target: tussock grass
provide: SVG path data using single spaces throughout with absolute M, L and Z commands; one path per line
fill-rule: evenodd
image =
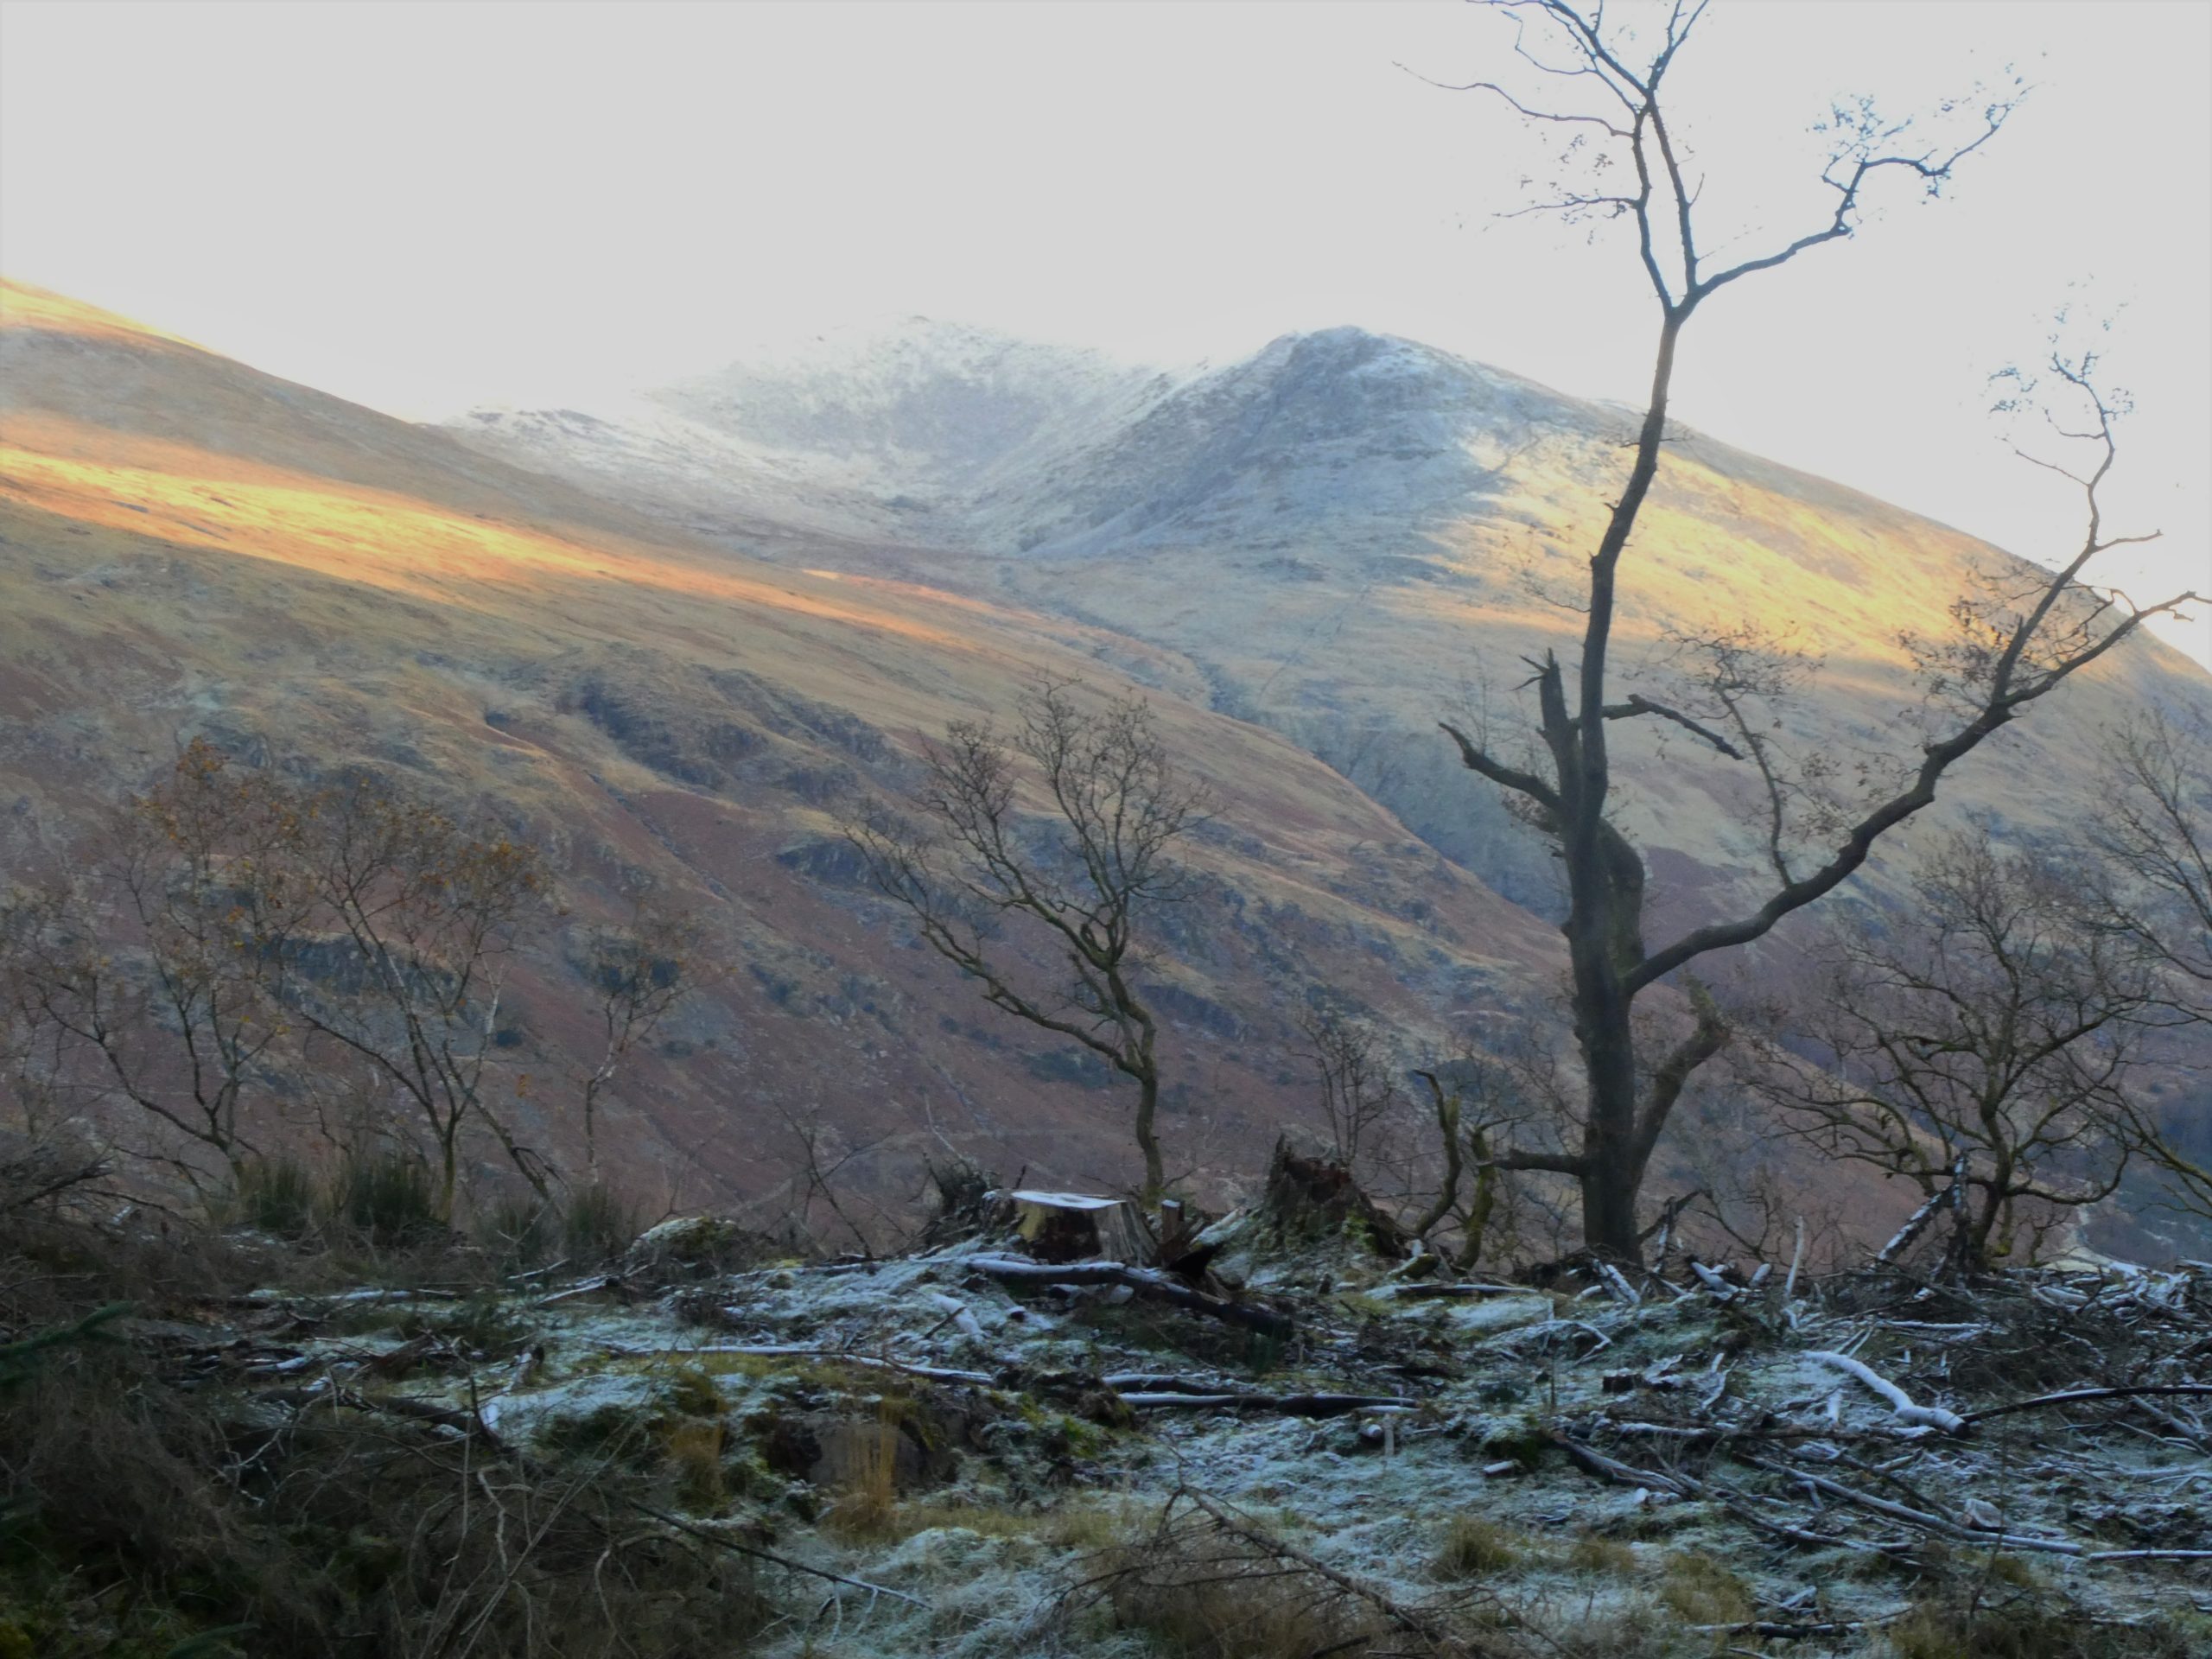
M 1628 1577 L 1635 1573 L 1637 1567 L 1636 1554 L 1629 1545 L 1594 1534 L 1584 1534 L 1567 1552 L 1565 1561 L 1570 1571 L 1590 1576 Z
M 902 1433 L 898 1417 L 887 1403 L 874 1421 L 856 1422 L 844 1427 L 825 1451 L 835 1465 L 832 1503 L 820 1518 L 824 1529 L 849 1541 L 881 1541 L 899 1535 L 897 1500 L 899 1452 Z
M 428 1163 L 408 1151 L 381 1148 L 349 1154 L 340 1160 L 333 1178 L 327 1207 L 330 1218 L 375 1249 L 404 1248 L 425 1243 L 446 1230 L 439 1217 L 435 1180 Z
M 620 1257 L 643 1229 L 639 1207 L 610 1185 L 595 1180 L 571 1192 L 559 1212 L 559 1245 L 562 1254 L 571 1262 L 583 1267 L 597 1267 Z
M 1434 1566 L 1439 1575 L 1448 1580 L 1467 1580 L 1491 1577 L 1511 1569 L 1520 1560 L 1522 1552 L 1513 1535 L 1494 1523 L 1471 1515 L 1454 1516 L 1448 1526 Z
M 1721 1562 L 1700 1552 L 1676 1552 L 1667 1557 L 1664 1578 L 1658 1591 L 1661 1602 L 1685 1624 L 1720 1624 L 1741 1622 L 1753 1617 L 1755 1605 L 1752 1596 L 1739 1577 Z
M 303 1160 L 277 1154 L 250 1163 L 240 1173 L 230 1203 L 232 1212 L 242 1224 L 281 1239 L 296 1242 L 308 1236 L 320 1223 L 324 1208 L 324 1194 L 313 1170 Z

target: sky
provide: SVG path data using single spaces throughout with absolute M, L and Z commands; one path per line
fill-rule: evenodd
M 1449 0 L 728 3 L 217 3 L 0 0 L 0 270 L 159 325 L 264 369 L 411 419 L 438 419 L 479 402 L 573 403 L 715 367 L 753 344 L 915 313 L 1159 361 L 1229 360 L 1287 331 L 1350 323 L 1421 340 L 1581 395 L 1641 404 L 1657 319 L 1630 245 L 1611 230 L 1511 215 L 1548 155 L 1494 99 L 1431 86 L 1521 71 L 1501 18 Z M 1726 252 L 1758 251 L 1826 221 L 1815 119 L 1845 93 L 1905 113 L 2018 72 L 2031 95 L 1938 201 L 1883 191 L 1859 235 L 1718 296 L 1685 336 L 1674 407 L 1688 424 L 2049 561 L 2079 546 L 2079 492 L 2009 453 L 1986 377 L 2040 352 L 2054 311 L 2110 321 L 2107 368 L 2135 397 L 2105 504 L 2110 530 L 2164 536 L 2101 567 L 2139 600 L 2212 581 L 2212 4 L 2196 0 L 1714 0 L 1670 83 L 1707 189 L 1699 210 Z M 2212 607 L 2167 637 L 2212 663 Z

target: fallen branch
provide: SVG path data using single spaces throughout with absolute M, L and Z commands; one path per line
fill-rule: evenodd
M 1734 1454 L 1743 1462 L 1808 1486 L 1817 1491 L 1948 1538 L 1980 1544 L 2081 1557 L 2088 1554 L 2082 1545 L 2066 1541 L 1963 1526 L 1945 1517 L 1866 1493 L 1796 1466 L 1738 1452 Z
M 638 1500 L 627 1500 L 628 1507 L 686 1535 L 729 1551 L 836 1584 L 891 1598 L 924 1610 L 928 1604 L 912 1595 L 884 1586 L 842 1575 L 756 1546 L 734 1540 L 709 1529 L 667 1513 Z
M 1183 1308 L 1275 1337 L 1287 1337 L 1296 1332 L 1295 1320 L 1274 1310 L 1213 1296 L 1196 1290 L 1156 1270 L 1135 1268 L 1115 1262 L 1083 1262 L 1055 1264 L 1005 1256 L 979 1255 L 968 1258 L 963 1265 L 988 1277 L 1006 1281 L 1046 1284 L 1104 1284 L 1126 1286 L 1141 1294 L 1172 1303 Z
M 2106 1399 L 2120 1399 L 2151 1396 L 2212 1395 L 2212 1384 L 2183 1383 L 2175 1384 L 2093 1388 L 2065 1391 L 1982 1408 L 1964 1414 L 1961 1421 L 1969 1425 L 1989 1418 L 2051 1406 Z
M 1915 1243 L 1935 1217 L 1946 1208 L 1955 1207 L 1963 1197 L 1965 1166 L 1963 1156 L 1953 1170 L 1952 1185 L 1929 1196 L 1907 1219 L 1905 1223 L 1873 1257 L 1874 1266 L 1888 1267 Z
M 1392 1286 L 1388 1293 L 1396 1300 L 1465 1299 L 1500 1295 L 1529 1295 L 1535 1294 L 1526 1286 L 1484 1283 L 1416 1283 Z
M 1613 1459 L 1586 1444 L 1563 1434 L 1553 1434 L 1552 1439 L 1580 1468 L 1601 1478 L 1633 1487 L 1655 1488 L 1685 1497 L 1695 1496 L 1700 1489 L 1700 1483 L 1688 1475 L 1642 1469 Z
M 1827 1351 L 1807 1351 L 1803 1357 L 1847 1373 L 1889 1403 L 1900 1421 L 1911 1424 L 1929 1426 L 1953 1435 L 1965 1433 L 1969 1427 L 1969 1420 L 1942 1408 L 1916 1405 L 1904 1391 L 1852 1357 Z
M 1219 1408 L 1273 1411 L 1289 1415 L 1319 1418 L 1343 1415 L 1362 1411 L 1408 1412 L 1417 1408 L 1419 1402 L 1403 1397 L 1324 1393 L 1273 1395 L 1245 1391 L 1203 1394 L 1178 1390 L 1118 1393 L 1121 1401 L 1134 1409 L 1192 1408 Z
M 995 1386 L 997 1379 L 992 1373 L 929 1366 L 845 1351 L 780 1344 L 718 1344 L 692 1348 L 650 1350 L 607 1349 L 610 1355 L 632 1356 L 640 1354 L 682 1355 L 686 1354 L 728 1354 L 750 1357 L 805 1358 L 886 1370 L 928 1379 L 978 1386 Z

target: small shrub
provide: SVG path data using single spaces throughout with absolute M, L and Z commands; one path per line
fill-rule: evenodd
M 621 1255 L 641 1230 L 638 1209 L 607 1184 L 595 1180 L 571 1193 L 560 1215 L 560 1249 L 570 1262 L 595 1267 Z
M 555 1219 L 545 1203 L 532 1193 L 510 1192 L 476 1206 L 474 1230 L 479 1242 L 503 1269 L 511 1270 L 538 1264 L 550 1258 L 556 1229 Z
M 232 1197 L 231 1211 L 240 1224 L 279 1238 L 298 1241 L 314 1231 L 321 1199 L 313 1173 L 302 1160 L 281 1155 L 255 1160 L 240 1170 Z
M 1510 1569 L 1520 1555 L 1505 1530 L 1476 1516 L 1464 1515 L 1452 1518 L 1437 1558 L 1436 1570 L 1442 1578 L 1459 1580 L 1491 1576 Z
M 328 1205 L 334 1217 L 373 1246 L 396 1248 L 425 1242 L 444 1230 L 438 1215 L 437 1196 L 430 1170 L 420 1158 L 404 1151 L 383 1150 L 348 1154 L 342 1159 L 332 1182 Z

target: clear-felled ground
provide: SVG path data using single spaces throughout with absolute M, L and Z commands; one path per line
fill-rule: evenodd
M 331 1308 L 312 1338 L 270 1353 L 296 1402 L 324 1388 L 451 1413 L 443 1432 L 481 1440 L 487 1456 L 569 1465 L 594 1458 L 658 1471 L 665 1523 L 750 1551 L 766 1627 L 741 1649 L 767 1656 L 1211 1655 L 1802 1653 L 2087 1656 L 2212 1653 L 2212 1287 L 2202 1273 L 2018 1274 L 1955 1291 L 1885 1274 L 1752 1288 L 1690 1278 L 1554 1293 L 1406 1281 L 1344 1243 L 1221 1259 L 1243 1304 L 1289 1314 L 1295 1332 L 1253 1331 L 1122 1286 L 1009 1282 L 993 1272 L 1007 1247 L 986 1239 L 899 1260 L 521 1289 L 461 1305 L 365 1300 Z M 2087 1388 L 2131 1391 L 1976 1414 Z

